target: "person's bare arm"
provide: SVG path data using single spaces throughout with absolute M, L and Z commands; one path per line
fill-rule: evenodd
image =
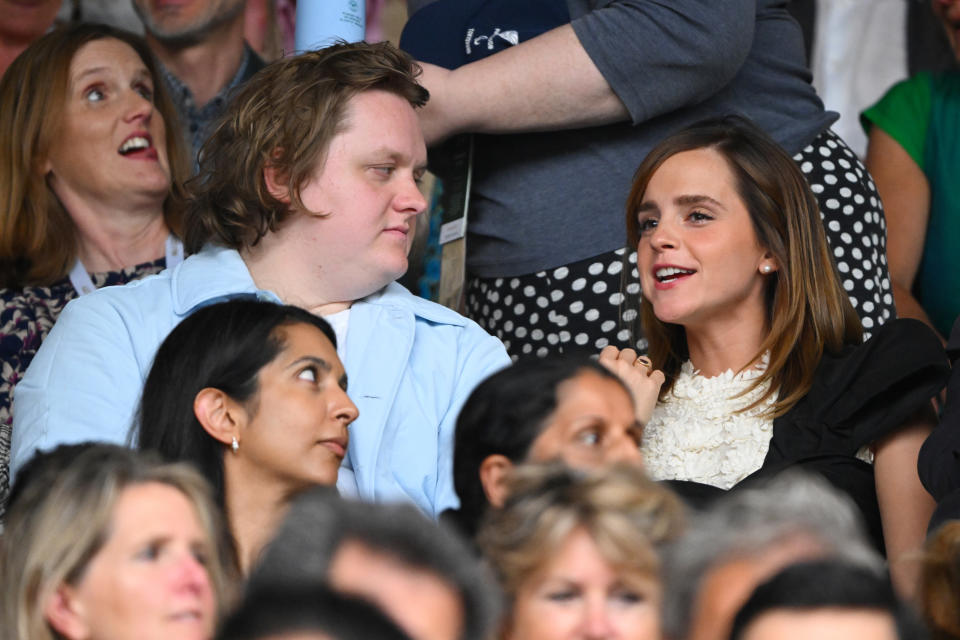
M 916 318 L 933 327 L 928 316 L 911 292 L 922 256 L 929 217 L 930 197 L 929 184 L 922 170 L 908 153 L 894 138 L 875 125 L 870 132 L 866 164 L 875 181 L 884 208 L 887 226 L 887 255 L 895 303 L 898 316 Z
M 876 443 L 874 464 L 875 482 L 888 561 L 892 581 L 899 594 L 906 599 L 913 599 L 916 593 L 921 565 L 921 554 L 927 527 L 935 506 L 935 501 L 923 487 L 918 476 L 917 463 L 919 449 L 935 424 L 935 418 L 932 409 L 928 406 L 914 416 L 906 428 Z
M 431 98 L 419 114 L 428 145 L 460 132 L 495 133 L 510 131 L 531 131 L 594 126 L 628 119 L 628 111 L 591 60 L 568 23 L 530 40 L 452 71 L 424 63 L 421 83 L 431 92 Z
M 721 4 L 695 0 L 617 0 L 570 23 L 451 71 L 425 63 L 422 83 L 431 93 L 431 99 L 420 115 L 428 145 L 460 132 L 512 133 L 589 127 L 629 120 L 635 124 L 682 107 L 702 102 L 729 84 L 750 53 L 755 26 L 756 4 L 749 0 L 727 0 Z

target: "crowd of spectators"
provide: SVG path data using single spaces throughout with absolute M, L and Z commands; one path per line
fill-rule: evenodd
M 0 638 L 15 640 L 287 639 L 528 640 L 626 638 L 640 640 L 782 640 L 797 637 L 960 638 L 960 369 L 960 310 L 952 248 L 960 243 L 952 182 L 956 71 L 921 70 L 896 85 L 861 117 L 869 142 L 864 161 L 846 144 L 813 87 L 800 19 L 818 15 L 819 61 L 838 10 L 814 2 L 594 0 L 410 0 L 401 42 L 340 42 L 307 53 L 282 50 L 296 3 L 267 0 L 129 0 L 142 34 L 84 19 L 83 2 L 0 2 L 0 116 Z M 414 295 L 396 281 L 409 270 L 416 226 L 432 213 L 422 179 L 430 168 L 438 191 L 464 183 L 465 296 L 454 309 Z M 893 6 L 883 9 L 911 20 L 891 28 L 939 25 L 960 61 L 960 0 Z

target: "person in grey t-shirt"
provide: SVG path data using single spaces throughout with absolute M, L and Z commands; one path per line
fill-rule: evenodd
M 883 210 L 866 168 L 829 128 L 838 116 L 826 111 L 810 84 L 800 28 L 776 0 L 732 0 L 718 4 L 679 0 L 668 4 L 646 0 L 540 0 L 523 3 L 499 0 L 409 0 L 413 12 L 400 44 L 425 65 L 422 80 L 432 99 L 419 116 L 430 146 L 459 133 L 473 133 L 475 147 L 467 263 L 467 308 L 476 321 L 503 340 L 513 356 L 582 349 L 594 352 L 608 344 L 645 348 L 645 342 L 629 329 L 636 312 L 639 286 L 631 272 L 621 290 L 622 268 L 635 272 L 633 257 L 625 248 L 624 207 L 633 171 L 654 144 L 671 132 L 707 117 L 736 113 L 751 119 L 795 157 L 819 200 L 826 230 L 851 300 L 861 317 L 867 334 L 894 314 L 886 265 Z M 445 167 L 434 161 L 441 177 Z

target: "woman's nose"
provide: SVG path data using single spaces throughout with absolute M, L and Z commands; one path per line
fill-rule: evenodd
M 662 250 L 670 248 L 674 248 L 678 245 L 675 231 L 670 224 L 665 224 L 661 222 L 652 231 L 649 237 L 649 241 L 654 248 L 658 250 Z
M 353 422 L 359 416 L 359 411 L 348 395 L 346 391 L 340 390 L 340 393 L 336 396 L 333 411 L 333 415 L 347 425 Z
M 199 594 L 204 593 L 210 590 L 210 581 L 209 574 L 205 565 L 200 562 L 191 552 L 183 558 L 178 568 L 178 584 L 181 588 L 186 589 Z
M 616 463 L 639 464 L 642 462 L 642 454 L 635 439 L 625 434 L 624 434 L 610 444 L 606 452 L 606 458 L 605 463 L 610 464 Z
M 125 120 L 132 121 L 139 119 L 148 120 L 153 114 L 155 108 L 153 102 L 135 90 L 131 90 L 128 95 L 127 100 L 125 116 Z
M 604 640 L 614 637 L 614 629 L 608 608 L 607 603 L 604 599 L 593 602 L 588 602 L 585 609 L 582 631 L 582 637 L 589 640 Z

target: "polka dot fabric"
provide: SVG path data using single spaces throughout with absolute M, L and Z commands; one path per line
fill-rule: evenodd
M 542 356 L 552 353 L 584 352 L 592 355 L 611 343 L 623 348 L 630 345 L 631 332 L 628 328 L 638 316 L 638 305 L 632 304 L 625 299 L 639 295 L 640 287 L 636 282 L 635 251 L 628 258 L 633 283 L 625 286 L 626 298 L 621 290 L 621 275 L 625 248 L 600 256 L 530 275 L 515 277 L 483 279 L 473 278 L 468 281 L 466 296 L 468 314 L 489 332 L 500 338 L 513 358 L 531 354 Z M 646 351 L 646 341 L 641 339 L 634 347 Z
M 513 359 L 522 355 L 579 352 L 596 353 L 608 344 L 646 351 L 646 341 L 641 337 L 632 340 L 630 327 L 634 326 L 639 307 L 635 251 L 631 252 L 624 263 L 625 248 L 585 260 L 529 275 L 499 278 L 468 278 L 466 300 L 468 314 L 488 331 L 502 340 Z M 866 335 L 895 315 L 885 253 L 885 225 L 882 206 L 872 180 L 863 164 L 842 140 L 831 131 L 826 131 L 794 157 L 817 198 L 826 232 L 843 285 L 862 321 Z M 631 269 L 624 287 L 622 273 L 625 263 Z
M 831 247 L 842 283 L 862 321 L 866 337 L 887 320 L 896 317 L 886 258 L 886 231 L 882 205 L 874 184 L 866 168 L 855 154 L 839 136 L 828 130 L 794 157 L 818 200 L 828 242 Z

